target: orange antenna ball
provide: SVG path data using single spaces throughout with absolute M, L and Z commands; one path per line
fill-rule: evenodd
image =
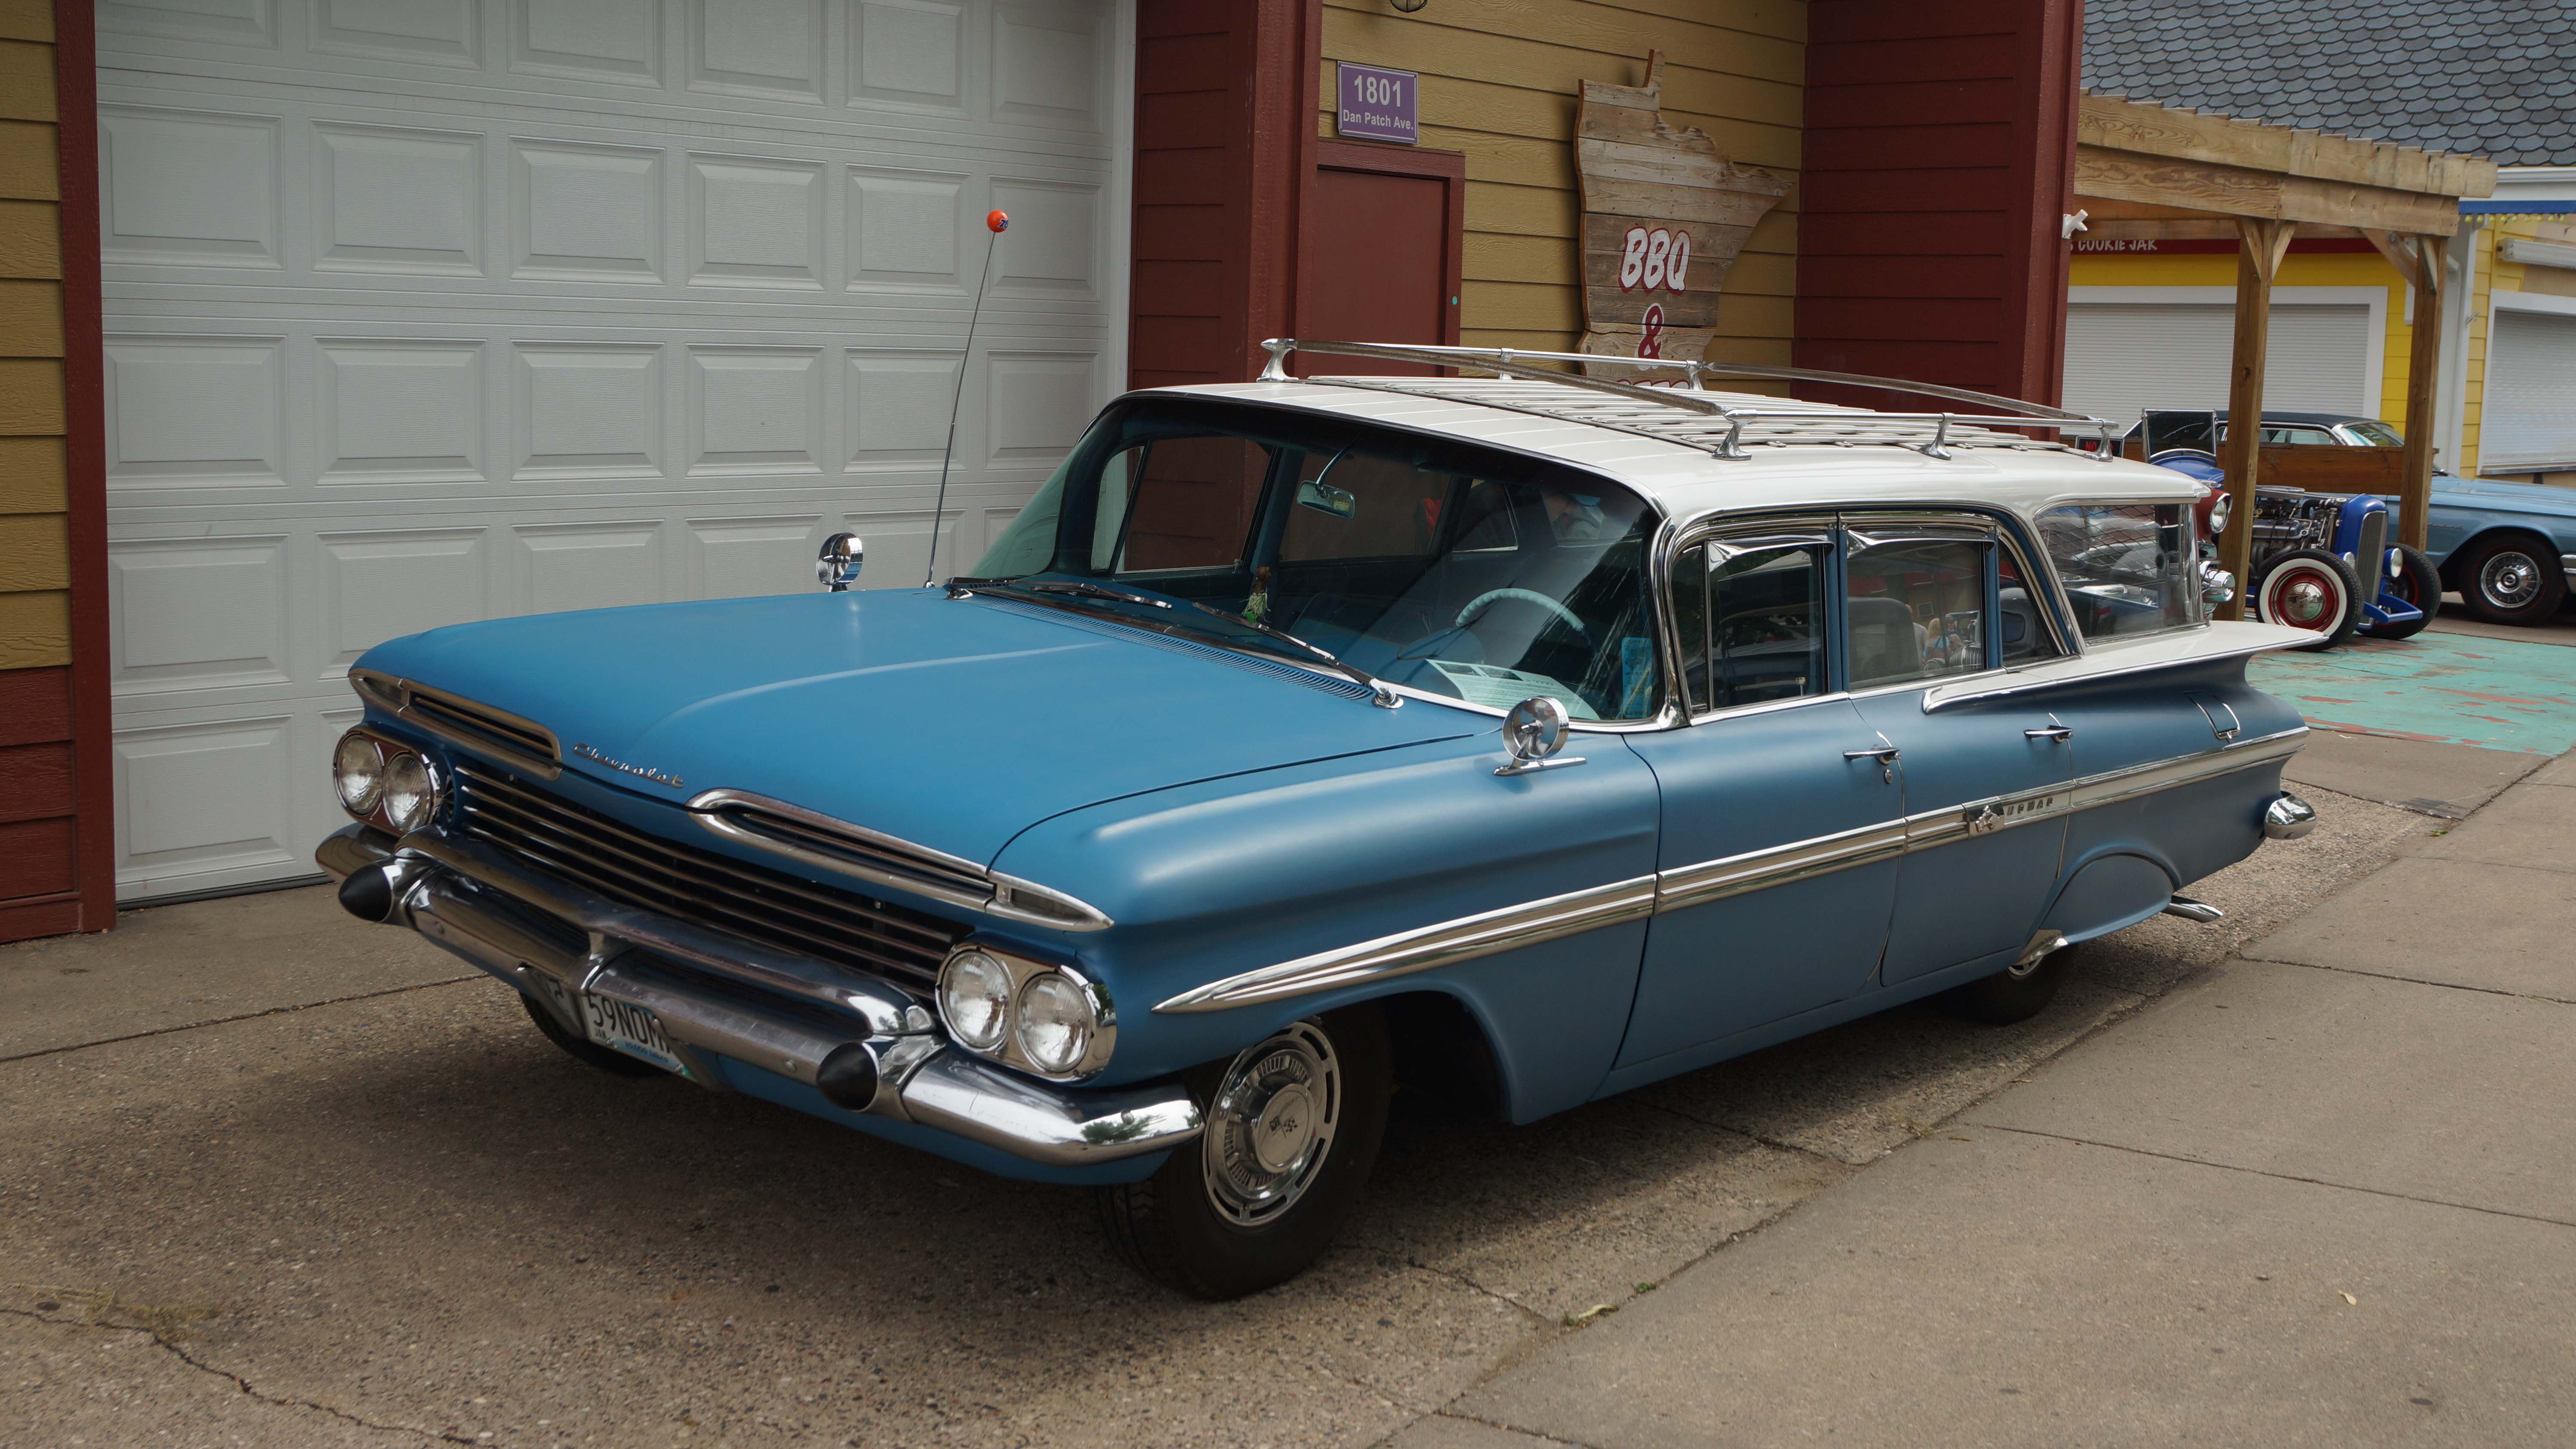
M 988 213 L 985 219 L 988 229 L 995 233 L 1006 231 L 1010 219 L 1004 211 L 997 209 Z

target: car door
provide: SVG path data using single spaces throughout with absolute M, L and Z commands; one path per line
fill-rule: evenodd
M 1834 683 L 1834 544 L 1828 519 L 1693 542 L 1679 553 L 1668 594 L 1691 721 L 1685 727 L 1627 737 L 1655 771 L 1660 793 L 1659 908 L 1649 930 L 1639 990 L 1618 1064 L 1650 1078 L 1659 1059 L 1677 1071 L 1708 1043 L 1850 997 L 1868 987 L 1885 941 L 1903 835 L 1900 790 L 1887 746 Z
M 1990 522 L 1964 514 L 1939 521 L 1848 519 L 1844 538 L 1845 634 L 1854 707 L 1864 723 L 1898 748 L 1906 843 L 1880 982 L 1889 986 L 1972 960 L 2007 964 L 2027 946 L 2059 873 L 2074 771 L 2073 730 L 2038 700 L 2011 695 L 1926 708 L 1927 691 L 2022 661 L 2048 645 L 2048 622 L 2017 585 L 2031 571 L 2005 565 L 2006 542 Z

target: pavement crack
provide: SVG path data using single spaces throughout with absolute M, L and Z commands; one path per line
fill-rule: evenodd
M 1565 1445 L 1572 1449 L 1584 1449 L 1581 1441 L 1568 1440 L 1542 1432 L 1500 1421 L 1448 1410 L 1426 1413 L 1423 1418 L 1435 1418 L 1487 1428 L 1548 1444 Z M 1397 1435 L 1392 1435 L 1378 1441 L 1373 1449 L 1392 1444 Z M 1409 1424 L 1396 1432 L 1400 1434 L 1414 1427 Z
M 2394 973 L 2268 957 L 2243 956 L 2241 952 L 2238 959 L 2318 970 L 2445 989 L 2456 990 L 2559 1005 L 2576 1005 L 2576 999 L 2465 983 L 2435 980 Z
M 1758 1145 L 1838 1167 L 1850 1167 L 1854 1165 L 1789 1141 L 1700 1116 L 1668 1104 L 1639 1097 L 1637 1105 L 1674 1116 L 1682 1120 L 1740 1136 Z
M 1559 1324 L 1508 1294 L 1492 1290 L 1460 1273 L 1437 1267 L 1410 1256 L 1401 1256 L 1380 1248 L 1378 1251 L 1384 1259 L 1421 1272 L 1446 1279 L 1482 1296 L 1507 1304 L 1530 1320 L 1533 1325 L 1550 1329 L 1558 1328 Z
M 457 1445 L 477 1446 L 480 1441 L 456 1434 L 410 1426 L 374 1422 L 329 1405 L 263 1392 L 239 1375 L 198 1360 L 156 1326 L 109 1323 L 95 1319 L 83 1321 L 51 1316 L 39 1311 L 0 1306 L 0 1313 L 58 1326 L 118 1333 L 139 1334 L 192 1370 L 230 1382 L 242 1395 L 274 1407 L 315 1411 L 372 1432 L 388 1434 L 406 1434 Z M 111 1296 L 103 1304 L 113 1305 Z
M 2362 1193 L 2391 1199 L 2566 1227 L 2576 1228 L 2575 1220 L 2389 1190 L 2319 1177 L 2274 1171 L 2183 1154 L 2156 1150 L 2059 1133 L 1980 1122 L 1969 1124 L 1983 1129 L 2059 1141 L 2309 1185 Z
M 481 972 L 454 977 L 411 984 L 317 1001 L 283 1006 L 55 1047 L 46 1048 L 0 1057 L 0 1065 L 227 1024 L 286 1014 L 485 979 Z

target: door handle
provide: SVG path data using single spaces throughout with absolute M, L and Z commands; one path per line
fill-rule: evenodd
M 2040 739 L 2061 742 L 2071 738 L 2073 730 L 2060 724 L 2047 727 L 2024 730 L 2025 738 L 2036 740 Z
M 1892 745 L 1866 749 L 1848 750 L 1842 753 L 1845 760 L 1873 759 L 1883 764 L 1893 764 L 1900 756 L 1900 750 Z

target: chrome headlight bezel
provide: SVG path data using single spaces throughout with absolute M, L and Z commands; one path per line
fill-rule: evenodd
M 940 972 L 935 1001 L 944 1032 L 957 1049 L 1055 1083 L 1087 1080 L 1105 1069 L 1115 1048 L 1116 1014 L 1109 991 L 1077 967 L 1066 963 L 1041 960 L 979 940 L 966 940 L 953 947 Z M 982 1046 L 953 1020 L 950 999 L 952 971 L 981 968 L 979 963 L 960 964 L 971 957 L 998 964 L 1008 981 L 998 1040 Z M 1083 1015 L 1074 1032 L 1080 1046 L 1060 1062 L 1041 1063 L 1022 1041 L 1023 1007 L 1034 990 L 1058 1006 L 1076 1006 Z M 1059 994 L 1064 987 L 1071 988 L 1069 997 Z
M 334 792 L 346 814 L 360 822 L 399 836 L 435 823 L 445 816 L 452 793 L 450 777 L 442 760 L 426 749 L 364 725 L 346 731 L 334 749 Z M 373 747 L 378 764 L 374 787 L 365 795 L 363 808 L 351 803 L 341 787 L 340 761 L 355 743 Z M 419 807 L 398 819 L 394 811 L 396 770 L 419 770 Z
M 351 729 L 341 736 L 334 749 L 333 770 L 335 796 L 346 813 L 361 821 L 372 820 L 382 797 L 387 758 L 385 741 L 363 729 Z M 353 753 L 364 750 L 369 776 L 354 800 L 348 781 L 354 771 L 348 767 Z

